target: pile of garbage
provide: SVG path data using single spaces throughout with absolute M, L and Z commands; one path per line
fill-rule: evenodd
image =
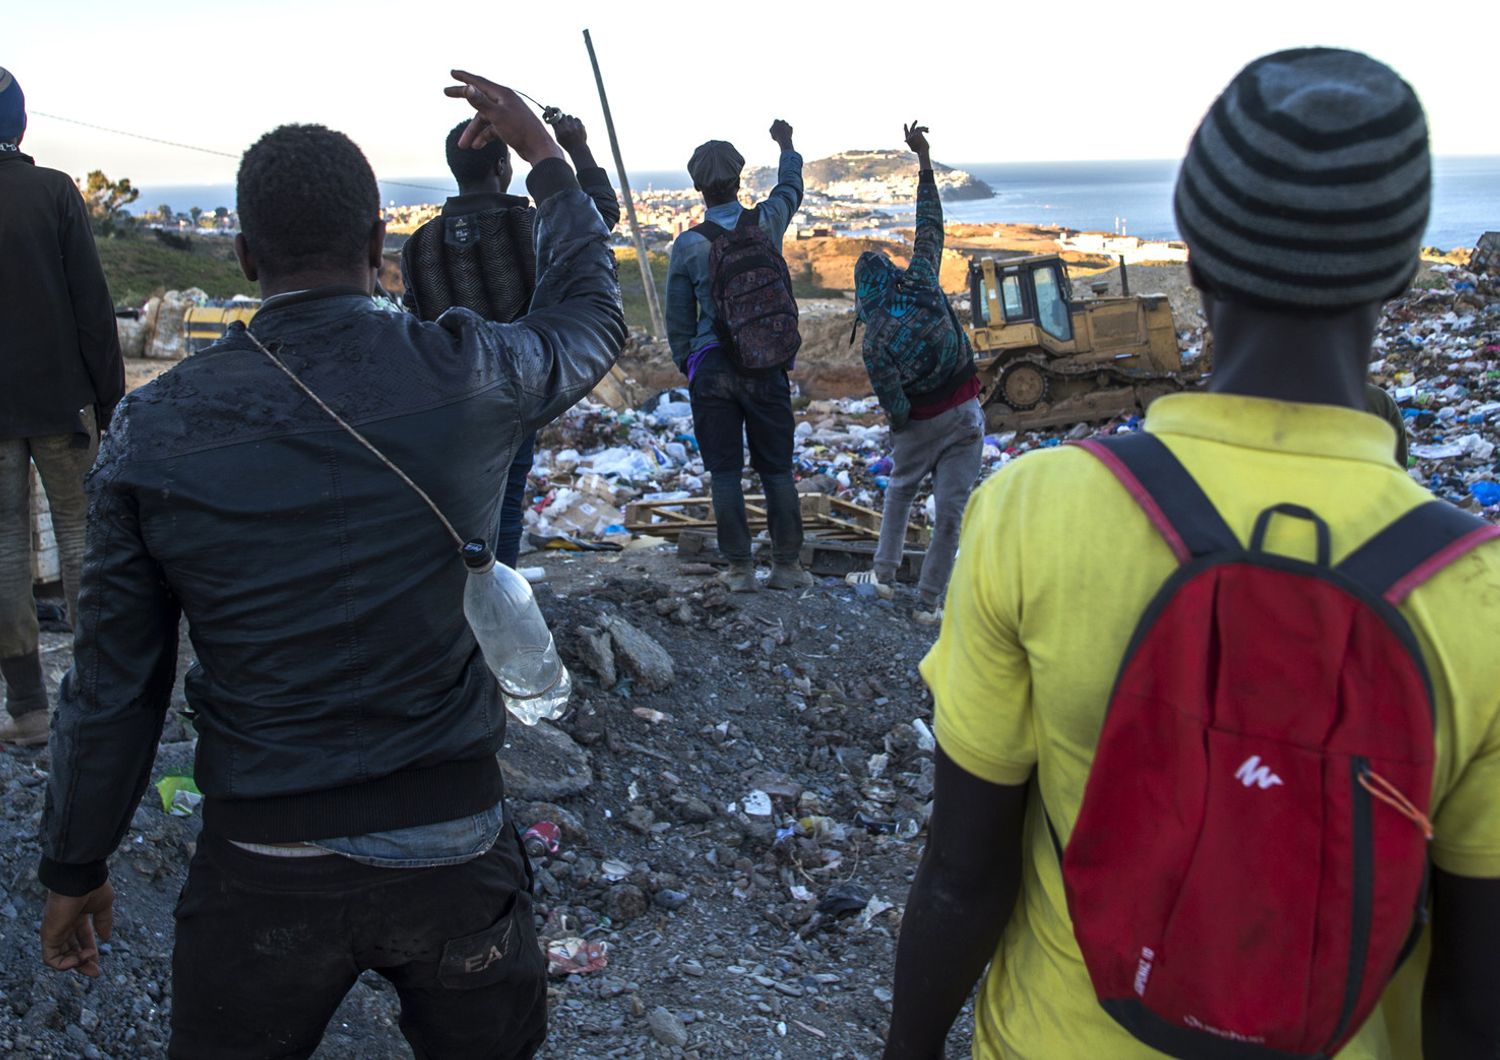
M 1441 498 L 1500 522 L 1500 461 L 1496 461 L 1500 430 L 1500 275 L 1477 273 L 1453 264 L 1435 264 L 1425 268 L 1410 292 L 1387 305 L 1375 343 L 1374 379 L 1387 388 L 1401 408 L 1409 431 L 1409 473 Z
M 122 348 L 125 356 L 175 361 L 183 359 L 189 351 L 186 333 L 185 317 L 189 308 L 209 304 L 207 293 L 195 287 L 183 291 L 170 290 L 149 299 L 139 320 L 120 327 Z
M 1473 272 L 1453 264 L 1426 265 L 1409 293 L 1387 305 L 1375 343 L 1372 379 L 1387 388 L 1403 410 L 1410 437 L 1410 474 L 1442 498 L 1500 521 L 1500 275 Z M 688 391 L 676 388 L 660 392 L 634 408 L 617 409 L 591 400 L 580 403 L 542 433 L 526 526 L 533 538 L 628 542 L 627 507 L 634 501 L 673 501 L 707 496 L 708 484 L 693 427 Z M 798 407 L 794 457 L 799 492 L 825 494 L 878 510 L 892 470 L 889 429 L 874 397 L 793 402 Z M 1139 429 L 1140 416 L 1128 416 L 1101 423 L 985 436 L 981 480 L 1028 451 L 1092 435 Z M 930 494 L 919 494 L 912 522 L 929 526 L 934 516 Z M 1193 356 L 1201 350 L 1201 336 L 1188 335 Z
M 635 501 L 671 501 L 705 497 L 710 490 L 694 430 L 688 392 L 680 388 L 659 392 L 637 408 L 620 410 L 586 399 L 542 432 L 532 474 L 531 502 L 526 513 L 527 531 L 535 539 L 601 540 L 623 545 L 633 536 L 626 527 L 628 505 Z M 874 397 L 814 400 L 799 407 L 794 435 L 794 467 L 800 493 L 821 493 L 878 511 L 892 471 L 889 428 Z M 982 479 L 1025 452 L 1102 431 L 1136 429 L 1139 416 L 1094 426 L 1079 425 L 1070 430 L 1011 432 L 987 435 L 983 452 Z M 930 493 L 919 493 L 912 521 L 929 526 L 935 517 Z

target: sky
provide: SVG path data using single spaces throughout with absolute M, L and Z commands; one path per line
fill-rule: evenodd
M 581 32 L 591 28 L 628 168 L 633 172 L 683 168 L 695 145 L 708 138 L 731 139 L 753 165 L 775 162 L 767 127 L 779 116 L 793 123 L 798 150 L 811 159 L 849 148 L 900 147 L 903 120 L 929 124 L 934 157 L 949 163 L 1177 158 L 1213 98 L 1246 62 L 1269 51 L 1315 43 L 1357 48 L 1388 62 L 1416 87 L 1428 111 L 1435 154 L 1500 154 L 1500 129 L 1483 83 L 1483 45 L 1500 35 L 1500 4 L 1257 0 L 1232 6 L 1180 0 L 1051 3 L 971 2 L 935 8 L 869 2 L 715 5 L 703 2 L 480 4 L 435 0 L 340 3 L 282 0 L 134 0 L 128 7 L 89 0 L 7 4 L 0 60 L 22 84 L 32 116 L 24 147 L 40 163 L 77 175 L 96 168 L 142 185 L 230 182 L 237 162 L 64 124 L 38 111 L 237 154 L 278 123 L 320 122 L 352 135 L 383 180 L 444 173 L 442 138 L 468 107 L 441 95 L 450 67 L 465 67 L 578 114 L 586 123 L 597 159 L 610 167 L 607 135 Z

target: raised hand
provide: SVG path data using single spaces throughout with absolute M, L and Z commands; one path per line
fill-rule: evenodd
M 783 119 L 776 119 L 772 124 L 769 131 L 772 139 L 784 150 L 790 150 L 792 143 L 793 127 Z
M 566 151 L 571 154 L 587 144 L 587 136 L 586 129 L 582 121 L 576 117 L 568 114 L 563 114 L 552 124 L 557 142 Z
M 929 132 L 929 128 L 921 125 L 914 119 L 910 125 L 903 126 L 904 138 L 907 145 L 911 150 L 924 158 L 930 149 L 925 134 Z
M 563 152 L 540 119 L 514 91 L 480 76 L 454 69 L 450 74 L 462 84 L 447 87 L 444 91 L 449 97 L 466 99 L 477 113 L 458 141 L 461 148 L 480 148 L 496 139 L 501 139 L 523 159 L 533 165 L 547 158 L 563 158 Z

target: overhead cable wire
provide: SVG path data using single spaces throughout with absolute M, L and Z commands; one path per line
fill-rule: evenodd
M 232 159 L 239 159 L 241 155 L 197 145 L 174 141 L 111 127 L 37 110 L 30 110 L 30 114 L 48 118 L 79 126 L 149 142 Z M 434 186 L 382 179 L 378 183 L 393 186 L 449 193 L 449 189 Z

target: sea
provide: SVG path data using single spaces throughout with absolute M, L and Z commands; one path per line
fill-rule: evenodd
M 1085 231 L 1122 232 L 1148 239 L 1177 239 L 1170 202 L 1179 160 L 1128 161 L 988 163 L 948 163 L 973 174 L 996 191 L 994 197 L 945 203 L 945 217 L 951 224 L 1028 223 L 1054 225 Z M 1434 158 L 1433 209 L 1423 244 L 1447 249 L 1472 245 L 1483 231 L 1500 229 L 1500 157 L 1496 156 L 1445 156 Z M 182 213 L 196 205 L 206 211 L 233 204 L 234 190 L 231 184 L 202 185 L 145 185 L 134 209 L 151 212 L 163 203 Z M 439 201 L 457 191 L 450 177 L 426 176 L 381 182 L 382 201 L 390 205 L 408 205 Z M 634 190 L 682 188 L 690 184 L 684 171 L 633 172 L 630 179 Z M 891 207 L 893 219 L 910 216 L 911 209 L 902 204 Z

